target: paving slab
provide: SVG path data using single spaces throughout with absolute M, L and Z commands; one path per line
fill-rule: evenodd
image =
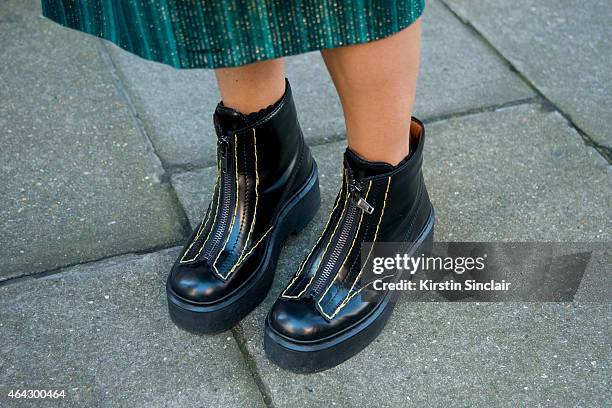
M 178 70 L 165 65 L 144 60 L 121 49 L 113 44 L 101 40 L 111 57 L 127 93 L 129 94 L 146 131 L 151 139 L 157 153 L 166 166 L 208 166 L 214 164 L 215 142 L 212 115 L 220 97 L 216 86 L 214 70 Z
M 98 52 L 95 41 L 40 18 L 39 2 L 11 0 L 0 3 L 0 126 L 2 138 L 0 153 L 0 176 L 2 193 L 0 197 L 0 280 L 13 276 L 46 270 L 111 255 L 169 245 L 183 239 L 183 214 L 170 186 L 159 182 L 161 172 L 159 162 L 147 149 L 146 143 Z
M 501 105 L 514 101 L 534 97 L 533 91 L 519 78 L 509 68 L 486 44 L 451 13 L 437 0 L 427 0 L 423 18 L 421 62 L 415 105 L 415 115 L 427 120 L 451 115 L 481 108 Z
M 612 21 L 612 2 L 605 0 L 594 0 L 587 3 L 579 0 L 558 1 L 554 0 L 543 0 L 535 2 L 529 0 L 509 1 L 496 1 L 444 0 L 456 13 L 471 24 L 489 40 L 495 47 L 548 98 L 564 112 L 594 140 L 608 147 L 612 146 L 612 132 L 609 127 L 612 120 L 612 68 L 612 37 L 609 32 Z
M 237 333 L 254 360 L 274 406 L 448 406 L 458 401 L 467 406 L 515 406 L 525 404 L 539 406 L 604 406 L 611 395 L 608 388 L 611 308 L 607 289 L 596 289 L 609 281 L 601 265 L 592 266 L 600 275 L 586 277 L 589 294 L 608 300 L 604 303 L 540 304 L 502 303 L 476 304 L 400 302 L 391 322 L 377 341 L 353 359 L 329 371 L 309 376 L 291 374 L 269 363 L 263 351 L 263 322 L 269 309 L 315 241 L 323 227 L 339 186 L 341 154 L 345 143 L 340 142 L 312 148 L 321 176 L 322 206 L 315 218 L 299 237 L 290 239 L 281 256 L 273 289 L 265 301 L 238 326 Z M 436 239 L 440 241 L 510 241 L 610 241 L 610 168 L 594 149 L 587 148 L 561 115 L 529 104 L 440 122 L 429 125 L 424 174 L 437 212 Z M 214 168 L 172 176 L 172 181 L 193 225 L 197 225 L 210 197 Z
M 533 92 L 474 34 L 437 1 L 428 2 L 424 16 L 422 61 L 415 112 L 420 117 L 428 119 L 534 97 Z M 167 166 L 205 166 L 214 164 L 215 140 L 211 117 L 219 98 L 212 70 L 177 70 L 157 63 L 149 62 L 128 53 L 111 44 L 106 44 L 116 66 L 159 155 Z M 337 95 L 319 53 L 310 53 L 287 58 L 287 76 L 291 81 L 305 138 L 314 144 L 340 139 L 345 132 L 342 112 Z
M 212 336 L 193 335 L 177 328 L 168 318 L 164 283 L 169 269 L 178 253 L 177 248 L 139 256 L 128 255 L 71 268 L 59 274 L 3 286 L 0 291 L 0 406 L 11 407 L 41 406 L 41 400 L 10 400 L 6 397 L 10 389 L 65 389 L 65 399 L 45 402 L 50 406 L 85 407 L 230 407 L 242 406 L 257 407 L 266 406 L 231 332 Z
M 312 375 L 296 375 L 278 368 L 267 360 L 262 348 L 261 323 L 263 315 L 257 314 L 258 325 L 246 323 L 245 343 L 253 354 L 264 382 L 267 386 L 274 405 L 279 407 L 356 406 L 407 407 L 444 407 L 461 405 L 473 407 L 560 406 L 606 406 L 610 396 L 608 383 L 611 309 L 609 305 L 533 304 L 404 303 L 396 309 L 390 322 L 378 339 L 359 355 L 332 370 Z
M 520 106 L 436 123 L 429 128 L 430 143 L 425 152 L 425 174 L 429 181 L 428 188 L 437 212 L 436 232 L 439 240 L 468 241 L 508 241 L 520 239 L 527 241 L 612 241 L 612 210 L 609 204 L 612 200 L 612 168 L 595 150 L 584 145 L 579 135 L 558 112 L 546 110 L 537 105 L 528 104 Z

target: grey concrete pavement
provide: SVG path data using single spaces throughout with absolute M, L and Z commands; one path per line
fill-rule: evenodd
M 209 166 L 213 164 L 216 143 L 212 121 L 212 115 L 219 98 L 213 70 L 179 70 L 157 63 L 144 60 L 123 50 L 111 43 L 105 42 L 104 47 L 110 55 L 126 89 L 131 97 L 138 114 L 159 156 L 166 166 Z
M 388 325 L 378 339 L 354 358 L 331 370 L 313 375 L 294 375 L 278 368 L 266 359 L 262 345 L 261 323 L 265 315 L 264 310 L 258 310 L 241 327 L 244 332 L 244 342 L 257 361 L 257 366 L 275 405 L 279 407 L 358 406 L 405 407 L 444 407 L 451 406 L 492 407 L 539 406 L 543 407 L 574 406 L 605 407 L 610 397 L 608 381 L 610 334 L 608 322 L 612 311 L 609 305 L 526 304 L 426 303 L 406 302 L 398 305 Z M 279 294 L 279 288 L 274 290 L 274 296 Z
M 610 126 L 612 119 L 612 68 L 612 36 L 609 31 L 612 21 L 612 2 L 605 0 L 596 0 L 586 3 L 579 0 L 558 1 L 554 0 L 540 0 L 536 2 L 523 0 L 509 2 L 492 0 L 477 1 L 461 0 L 443 0 L 459 15 L 475 27 L 521 72 L 548 98 L 564 112 L 594 140 L 612 148 L 612 133 Z
M 2 138 L 0 152 L 0 260 L 0 279 L 51 269 L 117 254 L 166 246 L 183 239 L 183 213 L 169 185 L 159 182 L 162 170 L 154 155 L 147 150 L 147 145 L 97 50 L 97 42 L 72 31 L 60 29 L 54 24 L 40 18 L 39 2 L 10 0 L 0 3 L 0 131 Z
M 67 395 L 57 406 L 209 407 L 410 406 L 608 406 L 610 399 L 611 318 L 609 265 L 612 234 L 612 166 L 594 149 L 585 144 L 566 116 L 592 139 L 610 146 L 610 54 L 597 51 L 610 47 L 608 2 L 597 0 L 588 6 L 575 0 L 530 2 L 444 0 L 452 12 L 438 0 L 429 0 L 424 17 L 422 63 L 415 111 L 428 121 L 424 171 L 437 216 L 437 241 L 581 241 L 576 247 L 590 249 L 595 241 L 600 251 L 590 264 L 573 304 L 486 303 L 418 303 L 402 297 L 386 330 L 368 349 L 335 369 L 309 376 L 291 374 L 269 363 L 262 349 L 264 316 L 321 233 L 339 187 L 344 128 L 339 101 L 318 52 L 286 59 L 305 135 L 319 164 L 322 205 L 316 216 L 299 236 L 290 238 L 281 255 L 273 288 L 264 302 L 232 331 L 214 336 L 198 336 L 178 330 L 167 317 L 164 280 L 180 248 L 163 249 L 183 241 L 188 222 L 195 228 L 207 207 L 215 177 L 212 113 L 218 98 L 212 70 L 180 71 L 134 57 L 105 42 L 61 27 L 39 17 L 38 0 L 0 2 L 0 298 L 0 406 L 39 406 L 40 401 L 6 400 L 8 389 L 64 388 Z M 427 294 L 418 300 L 435 301 L 437 295 Z M 537 92 L 555 104 L 550 107 Z
M 61 273 L 43 278 L 27 280 L 0 288 L 0 407 L 41 406 L 41 401 L 8 400 L 7 395 L 10 389 L 64 389 L 67 397 L 60 401 L 45 401 L 49 406 L 88 407 L 201 407 L 264 406 L 263 400 L 231 333 L 209 336 L 192 335 L 177 328 L 168 318 L 164 284 L 169 269 L 178 253 L 177 248 L 140 256 L 129 255 L 71 268 Z
M 547 111 L 537 105 L 529 104 L 436 123 L 429 128 L 430 142 L 425 154 L 425 174 L 429 183 L 430 193 L 438 214 L 437 236 L 439 240 L 463 241 L 506 241 L 510 240 L 543 241 L 609 241 L 612 237 L 612 210 L 609 205 L 612 200 L 612 182 L 610 166 L 594 149 L 585 146 L 577 133 L 559 113 Z
M 534 94 L 485 43 L 460 22 L 437 0 L 430 0 L 426 4 L 423 20 L 423 41 L 421 54 L 421 66 L 419 75 L 415 105 L 415 115 L 426 120 L 508 103 L 532 97 Z

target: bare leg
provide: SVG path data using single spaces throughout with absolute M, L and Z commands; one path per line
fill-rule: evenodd
M 215 73 L 223 104 L 242 113 L 247 114 L 257 111 L 275 103 L 283 96 L 285 89 L 284 59 L 275 59 L 254 63 L 239 67 L 215 69 Z
M 395 165 L 404 159 L 409 151 L 409 136 L 410 122 L 416 90 L 416 85 L 419 63 L 420 39 L 420 19 L 409 27 L 394 35 L 379 41 L 320 51 L 339 95 L 345 118 L 349 148 L 366 160 L 386 162 Z

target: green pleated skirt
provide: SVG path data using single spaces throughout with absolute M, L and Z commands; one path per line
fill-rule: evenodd
M 214 68 L 234 66 L 317 50 L 373 41 L 392 35 L 413 23 L 422 13 L 425 0 L 185 0 L 42 0 L 43 15 L 59 24 L 106 39 L 139 56 L 180 68 Z

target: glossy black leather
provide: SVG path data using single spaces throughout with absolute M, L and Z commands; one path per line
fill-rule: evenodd
M 274 305 L 269 314 L 269 323 L 274 330 L 288 338 L 300 341 L 315 341 L 332 336 L 352 326 L 370 314 L 384 298 L 385 292 L 372 290 L 371 278 L 362 273 L 359 255 L 362 242 L 413 242 L 422 234 L 432 212 L 432 208 L 424 182 L 421 170 L 424 139 L 424 128 L 420 121 L 413 119 L 411 134 L 411 154 L 408 159 L 386 172 L 372 176 L 364 176 L 360 165 L 351 164 L 345 155 L 342 187 L 338 195 L 327 225 L 318 242 Z M 358 194 L 374 208 L 371 214 L 361 208 L 355 208 L 354 185 L 362 189 Z M 348 228 L 348 241 L 342 238 L 344 228 Z M 332 274 L 325 279 L 326 264 Z M 336 258 L 333 250 L 340 254 Z
M 191 236 L 172 269 L 169 278 L 169 286 L 176 295 L 194 304 L 211 304 L 223 300 L 243 285 L 255 274 L 279 212 L 283 205 L 307 180 L 313 167 L 313 159 L 303 139 L 291 93 L 291 89 L 287 81 L 285 94 L 273 110 L 255 123 L 249 125 L 245 116 L 220 104 L 217 108 L 214 117 L 218 140 L 217 158 L 218 176 L 213 195 L 205 218 Z

